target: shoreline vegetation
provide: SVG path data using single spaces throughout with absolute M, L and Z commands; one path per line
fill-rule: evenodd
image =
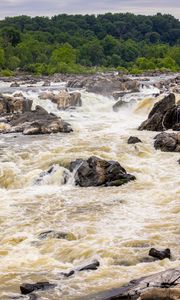
M 180 21 L 172 16 L 159 13 L 153 16 L 136 15 L 129 13 L 124 14 L 120 13 L 108 13 L 100 15 L 68 15 L 64 14 L 55 16 L 51 18 L 45 17 L 36 17 L 32 18 L 28 16 L 8 17 L 0 21 L 0 76 L 10 76 L 18 74 L 19 72 L 30 73 L 37 75 L 51 75 L 56 73 L 69 74 L 93 74 L 99 72 L 117 71 L 126 74 L 142 74 L 147 71 L 164 72 L 168 71 L 177 72 L 180 70 Z

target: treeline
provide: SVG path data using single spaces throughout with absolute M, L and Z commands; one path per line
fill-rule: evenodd
M 80 73 L 91 72 L 99 70 L 114 69 L 128 71 L 134 73 L 138 73 L 145 70 L 166 69 L 176 71 L 180 69 L 180 21 L 169 15 L 163 15 L 159 13 L 154 16 L 150 16 L 134 15 L 129 13 L 123 14 L 114 14 L 109 13 L 101 15 L 59 15 L 51 18 L 45 17 L 37 17 L 21 16 L 12 18 L 8 17 L 0 22 L 0 66 L 1 74 L 9 75 L 14 71 L 19 70 L 31 72 L 38 74 L 52 74 L 57 72 L 68 73 Z

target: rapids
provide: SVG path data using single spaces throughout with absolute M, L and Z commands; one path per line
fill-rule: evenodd
M 39 104 L 49 111 L 57 114 L 72 125 L 74 132 L 67 134 L 55 134 L 40 136 L 23 136 L 19 134 L 0 135 L 0 278 L 0 299 L 12 299 L 20 294 L 19 285 L 24 282 L 50 281 L 58 284 L 58 288 L 38 293 L 41 299 L 62 300 L 74 300 L 89 294 L 114 287 L 118 287 L 132 279 L 164 270 L 171 267 L 179 266 L 180 252 L 179 238 L 180 232 L 180 207 L 179 203 L 180 193 L 179 158 L 179 154 L 156 151 L 153 146 L 153 138 L 156 132 L 137 131 L 137 128 L 145 118 L 154 101 L 151 96 L 159 91 L 150 85 L 143 86 L 140 93 L 127 95 L 124 99 L 124 104 L 118 112 L 113 112 L 112 107 L 115 100 L 81 91 L 83 105 L 75 110 L 67 111 L 57 111 L 56 105 L 46 100 L 38 100 L 38 93 L 42 90 L 40 86 L 33 89 L 27 89 L 15 88 L 33 101 L 34 106 Z M 111 187 L 81 188 L 75 186 L 72 174 L 66 186 L 62 184 L 63 173 L 68 163 L 77 158 L 87 158 L 92 155 L 96 155 L 109 160 L 118 160 L 127 171 L 136 176 L 137 180 L 119 187 Z M 144 258 L 148 256 L 148 252 L 151 247 L 171 249 L 173 256 L 171 261 L 167 259 L 162 261 L 146 262 Z M 61 272 L 66 272 L 94 259 L 98 259 L 101 267 L 96 271 L 77 272 L 74 276 L 67 278 L 62 277 Z M 50 238 L 39 241 L 38 236 L 42 231 L 55 230 L 69 233 L 70 239 L 60 239 Z M 39 175 L 46 169 L 55 164 L 56 171 L 51 175 L 46 176 L 39 184 L 34 184 Z M 128 145 L 127 140 L 130 135 L 138 136 L 144 142 L 134 145 Z

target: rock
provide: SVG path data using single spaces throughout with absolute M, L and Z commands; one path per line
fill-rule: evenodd
M 52 100 L 53 100 L 55 96 L 55 94 L 53 92 L 49 91 L 47 92 L 43 92 L 39 94 L 38 98 L 40 98 L 42 100 L 49 100 L 47 99 Z
M 10 87 L 19 87 L 20 85 L 16 82 L 15 82 L 11 84 Z
M 95 270 L 97 270 L 100 265 L 99 261 L 95 260 L 93 262 L 89 264 L 79 268 L 78 271 Z
M 117 101 L 113 106 L 113 110 L 114 112 L 118 112 L 121 106 L 122 107 L 124 103 L 125 102 L 121 99 Z
M 25 98 L 21 96 L 20 97 L 14 96 L 8 97 L 1 95 L 0 96 L 0 114 L 15 113 L 22 113 L 31 110 L 32 104 L 33 101 Z
M 34 184 L 41 184 L 46 177 L 54 174 L 58 172 L 59 168 L 59 165 L 54 165 L 50 167 L 49 166 L 48 170 L 41 172 L 38 178 L 35 180 Z M 70 175 L 69 170 L 66 169 L 62 167 L 62 171 L 61 184 L 66 184 L 68 181 L 70 177 Z
M 149 252 L 149 256 L 151 256 L 155 258 L 158 258 L 160 260 L 164 260 L 162 259 L 169 258 L 170 260 L 171 256 L 171 253 L 169 248 L 160 251 L 154 248 L 151 248 Z
M 101 186 L 99 185 L 108 186 L 118 186 L 128 182 L 132 180 L 135 180 L 135 176 L 126 173 L 126 170 L 116 161 L 107 161 L 94 156 L 93 156 L 86 160 L 77 159 L 77 160 L 70 163 L 70 170 L 71 172 L 75 171 L 75 184 L 81 186 L 81 187 L 96 186 Z
M 61 91 L 59 94 L 54 97 L 53 102 L 57 103 L 57 105 L 58 109 L 63 110 L 69 109 L 70 108 L 74 108 L 82 105 L 81 94 L 82 93 L 77 92 L 69 93 L 66 91 Z
M 119 288 L 114 288 L 110 290 L 98 293 L 81 298 L 78 300 L 90 300 L 94 299 L 99 300 L 113 300 L 117 299 L 128 300 L 180 300 L 180 267 L 176 267 L 178 268 L 171 269 L 135 280 L 130 281 L 129 284 L 123 286 Z
M 138 137 L 134 136 L 130 136 L 128 139 L 127 143 L 130 144 L 142 143 L 142 142 Z
M 159 134 L 154 138 L 155 140 L 154 145 L 155 149 L 160 149 L 161 151 L 168 152 L 180 152 L 180 134 L 178 133 L 168 133 L 164 132 Z
M 27 283 L 25 283 L 20 286 L 21 293 L 25 295 L 26 295 L 38 290 L 44 290 L 51 289 L 56 287 L 56 284 L 52 284 L 48 282 L 38 282 L 33 284 Z
M 164 130 L 169 129 L 169 119 L 173 120 L 172 108 L 174 111 L 175 105 L 175 95 L 173 94 L 169 94 L 169 95 L 165 97 L 154 105 L 153 109 L 151 111 L 148 116 L 148 119 L 141 124 L 138 129 L 141 130 L 161 131 Z M 170 114 L 169 113 L 170 110 L 171 112 L 170 116 L 166 114 Z M 164 123 L 164 119 L 165 117 L 165 121 Z M 168 126 L 168 128 L 165 127 Z
M 72 131 L 71 125 L 67 123 L 53 114 L 49 114 L 46 110 L 39 106 L 36 106 L 36 109 L 33 111 L 27 111 L 21 114 L 20 113 L 15 115 L 15 114 L 11 115 L 11 118 L 8 120 L 9 115 L 7 115 L 8 124 L 10 125 L 10 129 L 5 131 L 4 132 L 4 133 L 11 132 L 21 132 L 25 135 L 40 134 L 48 134 L 52 133 L 63 132 L 68 133 Z
M 69 277 L 75 274 L 76 271 L 80 271 L 78 272 L 92 270 L 97 270 L 100 265 L 99 261 L 95 260 L 93 262 L 87 265 L 80 267 L 79 267 L 75 269 L 70 271 L 71 272 L 66 273 L 62 273 L 60 274 L 66 276 L 64 277 Z
M 45 92 L 40 94 L 39 97 L 39 98 L 43 100 L 47 100 L 48 99 L 57 104 L 58 109 L 63 110 L 70 109 L 68 108 L 73 108 L 77 107 L 82 106 L 81 93 L 77 92 L 72 92 L 70 93 L 65 90 L 61 90 L 58 94 L 55 94 L 51 92 Z
M 38 238 L 42 240 L 46 239 L 47 238 L 65 239 L 70 241 L 72 240 L 76 240 L 76 238 L 73 233 L 69 232 L 62 232 L 51 230 L 47 231 L 46 231 L 39 234 Z
M 71 78 L 68 82 L 67 86 L 69 87 L 78 88 L 86 88 L 87 91 L 93 93 L 100 94 L 106 96 L 111 96 L 117 92 L 118 91 L 123 92 L 127 92 L 131 91 L 134 92 L 140 91 L 139 90 L 140 83 L 136 80 L 126 77 L 128 76 L 123 76 L 112 74 L 100 74 L 102 75 L 82 76 L 76 76 L 76 78 Z

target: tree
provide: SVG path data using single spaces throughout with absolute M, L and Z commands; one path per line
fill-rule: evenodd
M 70 44 L 66 43 L 56 49 L 52 52 L 51 61 L 52 64 L 62 63 L 71 64 L 76 63 L 76 51 Z

